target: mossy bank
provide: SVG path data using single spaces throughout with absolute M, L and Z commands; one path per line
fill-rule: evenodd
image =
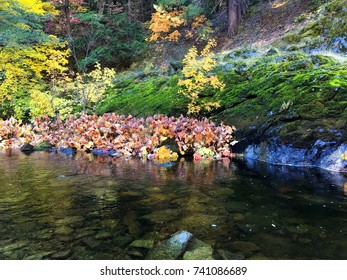
M 337 0 L 323 6 L 307 20 L 300 30 L 285 35 L 273 45 L 257 49 L 249 46 L 216 54 L 218 65 L 215 70 L 219 77 L 226 85 L 222 91 L 217 90 L 201 97 L 207 100 L 220 102 L 220 107 L 204 115 L 215 121 L 234 125 L 237 129 L 235 137 L 239 142 L 234 151 L 245 152 L 245 156 L 281 164 L 306 165 L 316 165 L 326 168 L 341 171 L 346 167 L 346 161 L 340 156 L 344 153 L 347 136 L 347 53 L 343 46 L 343 40 L 339 39 L 340 45 L 335 45 L 336 39 L 347 33 L 347 25 L 335 22 L 345 21 L 347 16 L 346 1 Z M 156 71 L 149 72 L 131 71 L 119 77 L 115 87 L 98 107 L 98 113 L 113 112 L 138 116 L 145 116 L 159 113 L 176 116 L 186 113 L 187 100 L 179 93 L 178 80 L 182 76 L 178 66 L 167 69 L 167 74 L 161 74 Z M 316 33 L 307 33 L 311 25 L 315 26 Z M 327 159 L 334 152 L 333 158 Z M 317 49 L 318 44 L 321 48 Z

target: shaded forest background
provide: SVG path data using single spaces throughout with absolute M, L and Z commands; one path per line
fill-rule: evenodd
M 116 110 L 124 111 L 128 107 L 113 103 L 118 99 L 117 93 L 126 93 L 128 78 L 132 79 L 131 85 L 135 88 L 138 81 L 145 81 L 140 87 L 146 88 L 146 80 L 151 79 L 152 74 L 170 78 L 167 84 L 176 94 L 183 93 L 182 98 L 178 97 L 170 101 L 174 107 L 168 111 L 164 108 L 158 108 L 159 113 L 190 113 L 190 104 L 213 104 L 217 106 L 206 106 L 205 115 L 219 107 L 228 97 L 217 100 L 221 96 L 215 94 L 218 86 L 220 91 L 231 86 L 226 71 L 216 71 L 221 65 L 222 52 L 242 48 L 251 53 L 259 46 L 270 46 L 291 31 L 299 30 L 313 19 L 322 5 L 330 1 L 318 0 L 275 1 L 255 0 L 121 0 L 117 1 L 105 0 L 0 0 L 0 118 L 7 118 L 11 116 L 28 121 L 38 116 L 45 115 L 64 118 L 72 114 L 84 112 L 99 114 Z M 148 102 L 154 104 L 161 103 L 165 108 L 165 100 L 169 95 L 165 94 Z M 334 12 L 344 5 L 345 1 L 336 0 L 329 6 Z M 282 50 L 298 42 L 282 40 Z M 213 59 L 211 51 L 212 46 L 220 54 Z M 337 38 L 344 28 L 335 30 Z M 304 37 L 320 35 L 306 32 Z M 207 86 L 211 79 L 215 82 L 212 88 Z M 309 45 L 307 40 L 303 38 L 304 46 Z M 206 46 L 210 46 L 207 53 L 203 51 Z M 194 86 L 195 90 L 187 90 L 189 86 Z M 188 71 L 189 66 L 194 73 Z M 142 96 L 138 100 L 141 105 Z

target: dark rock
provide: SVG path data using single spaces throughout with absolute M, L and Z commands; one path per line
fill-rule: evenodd
M 241 252 L 246 255 L 251 255 L 252 253 L 260 250 L 260 248 L 259 246 L 255 244 L 250 242 L 240 241 L 236 241 L 232 243 L 231 242 L 231 247 L 235 250 Z
M 184 253 L 189 241 L 190 241 L 193 236 L 192 234 L 186 231 L 181 231 L 176 234 L 172 237 L 168 239 L 158 243 L 148 254 L 145 259 L 152 260 L 174 260 L 178 258 Z
M 109 239 L 113 236 L 111 232 L 103 231 L 101 232 L 100 232 L 95 235 L 95 239 L 98 240 Z
M 233 253 L 229 251 L 221 249 L 217 251 L 219 255 L 222 260 L 244 260 L 245 258 L 245 256 L 241 253 Z
M 30 260 L 40 260 L 48 258 L 53 252 L 39 252 L 41 253 L 37 253 L 26 257 L 23 259 Z
M 273 142 L 263 142 L 258 145 L 251 145 L 247 147 L 244 153 L 245 158 L 258 160 L 274 164 L 295 166 L 316 167 L 333 171 L 343 171 L 344 163 L 340 156 L 347 150 L 347 144 L 338 145 L 333 141 L 328 142 L 321 140 L 317 140 L 311 147 L 303 148 L 299 148 L 289 145 Z
M 142 258 L 140 259 L 144 258 L 145 254 L 141 251 L 137 250 L 131 250 L 127 252 L 128 255 L 132 257 L 138 258 Z
M 20 151 L 27 154 L 30 153 L 34 152 L 34 146 L 28 143 L 23 144 L 20 148 Z
M 94 249 L 100 245 L 101 243 L 102 242 L 98 241 L 91 237 L 83 239 L 83 241 L 86 245 L 92 249 Z
M 113 238 L 114 243 L 118 245 L 116 246 L 123 247 L 132 242 L 133 240 L 133 239 L 129 234 L 125 234 L 125 235 L 114 237 L 116 238 Z
M 60 260 L 65 259 L 66 259 L 72 255 L 72 251 L 71 250 L 68 250 L 64 251 L 58 252 L 52 255 L 51 258 L 54 259 Z

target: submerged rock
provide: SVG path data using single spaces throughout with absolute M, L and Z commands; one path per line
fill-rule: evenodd
M 24 247 L 28 246 L 29 244 L 28 242 L 24 241 L 20 241 L 13 243 L 2 247 L 1 249 L 0 247 L 0 252 L 7 252 L 16 250 L 21 249 Z
M 95 235 L 95 239 L 98 240 L 108 239 L 112 237 L 114 235 L 110 232 L 106 231 L 101 231 L 103 232 L 100 232 Z
M 214 260 L 213 255 L 213 247 L 208 244 L 198 239 L 194 238 L 193 238 L 189 244 L 187 248 L 187 250 L 184 254 L 183 259 L 186 260 Z
M 127 252 L 128 255 L 135 258 L 139 258 L 141 259 L 145 257 L 143 256 L 145 256 L 143 252 L 138 250 L 131 250 Z
M 176 234 L 170 238 L 159 243 L 150 251 L 146 257 L 146 259 L 151 260 L 174 260 L 180 257 L 185 251 L 189 241 L 190 241 L 193 236 L 192 234 L 186 231 L 181 231 Z
M 132 242 L 133 240 L 132 236 L 128 234 L 124 234 L 126 235 L 117 236 L 113 238 L 113 242 L 119 246 L 119 247 L 123 247 Z
M 71 227 L 65 226 L 59 226 L 61 227 L 57 227 L 55 230 L 55 234 L 62 235 L 68 235 L 72 234 L 73 230 Z
M 161 210 L 155 211 L 142 217 L 143 218 L 150 221 L 152 223 L 159 223 L 172 221 L 176 219 L 180 213 L 179 210 L 175 209 L 165 209 Z
M 245 258 L 245 256 L 241 253 L 233 253 L 229 251 L 221 249 L 217 251 L 219 255 L 222 260 L 244 260 Z
M 212 247 L 200 247 L 202 248 L 198 248 L 192 251 L 188 251 L 184 254 L 183 259 L 186 260 L 214 260 L 213 255 L 213 251 Z
M 89 248 L 94 249 L 100 245 L 101 243 L 100 241 L 93 239 L 95 238 L 90 237 L 88 238 L 83 239 L 83 241 Z
M 71 250 L 68 250 L 64 251 L 58 252 L 52 255 L 51 258 L 54 259 L 60 260 L 65 259 L 66 259 L 72 255 L 72 251 Z
M 53 251 L 50 251 L 46 252 L 42 252 L 31 255 L 24 258 L 26 260 L 41 260 L 47 258 L 53 253 L 54 253 Z
M 154 246 L 154 240 L 136 240 L 132 242 L 129 246 L 130 247 L 142 248 L 147 249 L 152 249 Z
M 231 247 L 235 250 L 239 251 L 246 255 L 251 255 L 251 254 L 260 250 L 260 247 L 254 243 L 242 241 L 236 241 L 232 243 L 231 242 Z

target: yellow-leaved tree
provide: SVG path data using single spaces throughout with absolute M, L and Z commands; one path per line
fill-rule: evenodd
M 30 111 L 30 116 L 35 116 L 43 114 L 53 115 L 56 109 L 53 105 L 53 100 L 57 97 L 55 93 L 48 90 L 57 81 L 66 75 L 69 53 L 66 43 L 62 42 L 56 37 L 43 32 L 43 25 L 46 15 L 54 13 L 54 7 L 48 2 L 40 0 L 0 0 L 0 43 L 0 113 L 5 116 L 14 115 L 18 118 L 22 118 L 25 112 Z
M 183 60 L 183 65 L 182 74 L 184 75 L 184 79 L 179 79 L 178 83 L 181 87 L 179 93 L 183 94 L 189 101 L 188 106 L 188 115 L 193 115 L 197 116 L 202 111 L 210 111 L 214 108 L 219 107 L 219 102 L 211 101 L 206 101 L 201 98 L 201 93 L 206 93 L 211 90 L 216 89 L 222 90 L 225 86 L 223 82 L 219 80 L 217 76 L 210 73 L 211 70 L 216 66 L 216 62 L 213 58 L 212 48 L 216 46 L 216 42 L 214 39 L 210 39 L 205 47 L 200 54 L 195 46 L 192 47 L 185 56 Z
M 152 14 L 149 29 L 151 31 L 151 35 L 148 41 L 155 42 L 177 42 L 183 39 L 189 40 L 198 39 L 206 39 L 212 31 L 210 23 L 205 16 L 200 14 L 193 16 L 189 16 L 186 9 L 184 9 L 188 7 L 177 7 L 169 9 L 163 7 L 159 5 L 153 5 L 156 12 Z
M 83 109 L 83 113 L 87 113 L 86 112 L 87 107 L 91 107 L 93 111 L 95 111 L 97 103 L 101 100 L 107 88 L 113 87 L 112 82 L 116 74 L 115 70 L 106 67 L 102 69 L 99 63 L 96 63 L 94 70 L 88 73 L 77 73 L 76 78 L 68 85 L 69 89 L 73 92 L 76 99 L 81 104 Z
M 16 117 L 21 118 L 22 114 L 25 109 L 30 109 L 32 117 L 44 114 L 52 115 L 55 109 L 53 105 L 53 99 L 58 98 L 57 86 L 58 82 L 66 76 L 69 52 L 65 47 L 64 43 L 54 42 L 56 43 L 48 42 L 29 47 L 15 48 L 5 47 L 0 49 L 0 73 L 2 73 L 2 79 L 0 79 L 0 102 L 9 102 L 13 106 Z M 47 97 L 49 102 L 44 101 L 43 105 L 42 93 Z M 42 92 L 41 97 L 37 92 Z M 18 99 L 22 99 L 22 102 L 18 102 Z M 24 100 L 30 100 L 25 103 Z

